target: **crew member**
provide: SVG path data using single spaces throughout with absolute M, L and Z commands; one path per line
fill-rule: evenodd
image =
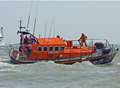
M 24 39 L 24 44 L 29 44 L 29 43 L 27 35 L 26 35 Z
M 55 37 L 60 38 L 60 36 L 58 35 Z
M 87 37 L 83 32 L 79 40 L 80 42 L 80 46 L 83 47 L 85 45 L 87 48 L 87 41 L 86 43 Z
M 20 45 L 22 45 L 24 40 L 24 36 L 21 32 L 20 37 Z

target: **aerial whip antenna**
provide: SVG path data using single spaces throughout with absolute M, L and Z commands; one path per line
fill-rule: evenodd
M 26 27 L 26 31 L 29 32 L 30 31 L 29 26 L 31 15 L 32 4 L 33 4 L 31 0 L 29 10 L 28 14 L 29 12 L 27 23 Z
M 35 34 L 36 22 L 36 18 L 35 18 L 33 30 L 33 36 Z
M 53 22 L 53 37 L 55 37 L 55 22 Z
M 20 18 L 20 22 L 19 20 L 20 24 L 19 25 L 19 29 L 17 33 L 17 34 L 23 31 L 22 30 L 22 29 L 26 29 L 26 27 L 23 27 L 22 24 L 22 20 Z
M 52 22 L 50 26 L 49 37 L 51 36 L 52 28 Z
M 29 31 L 29 25 L 30 19 L 30 15 L 29 15 L 27 23 L 27 27 L 26 31 Z
M 49 37 L 51 37 L 52 30 L 53 24 L 53 19 L 50 25 Z
M 20 18 L 20 23 L 19 30 L 21 33 L 22 25 L 22 20 Z
M 36 5 L 36 14 L 34 22 L 33 31 L 33 36 L 35 34 L 36 22 L 37 21 L 38 23 L 37 18 L 38 13 L 37 15 L 38 9 L 38 5 Z M 36 4 L 37 4 L 37 3 L 36 2 Z
M 22 20 L 20 20 L 20 27 L 19 28 L 21 32 L 23 30 L 21 29 L 26 29 L 26 27 L 23 27 L 22 24 Z
M 45 31 L 44 32 L 44 37 L 46 37 L 47 27 L 47 21 L 44 26 Z

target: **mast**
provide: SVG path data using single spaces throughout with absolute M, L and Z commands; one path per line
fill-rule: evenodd
M 22 24 L 22 20 L 20 20 L 20 23 L 19 30 L 21 33 L 22 29 L 26 29 L 26 27 L 23 27 Z

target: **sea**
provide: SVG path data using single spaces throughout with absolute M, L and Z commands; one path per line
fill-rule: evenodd
M 112 63 L 105 65 L 94 65 L 89 62 L 80 63 L 76 63 L 72 65 L 67 65 L 57 64 L 53 62 L 40 62 L 32 64 L 23 64 L 17 65 L 19 64 L 13 64 L 9 63 L 10 59 L 9 56 L 9 52 L 10 48 L 14 46 L 10 45 L 5 45 L 7 46 L 0 46 L 0 88 L 120 88 L 120 53 L 117 54 Z

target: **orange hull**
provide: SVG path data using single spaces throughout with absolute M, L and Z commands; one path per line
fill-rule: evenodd
M 82 56 L 90 55 L 96 51 L 86 48 L 81 49 L 83 48 L 76 49 L 68 48 L 66 49 L 62 52 L 58 51 L 52 52 L 37 52 L 35 49 L 30 56 L 31 58 L 29 59 L 36 58 L 36 60 L 54 60 L 60 58 L 74 58 Z
M 59 38 L 41 38 L 37 39 L 39 43 L 40 44 L 34 44 L 22 45 L 20 46 L 21 52 L 17 51 L 19 52 L 18 59 L 19 57 L 19 62 L 22 62 L 21 58 L 22 59 L 24 58 L 26 62 L 33 61 L 42 61 L 44 60 L 47 61 L 45 60 L 50 61 L 54 61 L 59 59 L 72 58 L 78 58 L 76 57 L 80 58 L 82 56 L 89 56 L 94 53 L 95 53 L 95 50 L 93 48 L 89 48 L 87 47 L 81 48 L 80 45 L 74 46 L 72 43 L 72 41 L 64 41 L 63 39 Z M 17 54 L 16 56 L 13 56 L 17 58 Z

